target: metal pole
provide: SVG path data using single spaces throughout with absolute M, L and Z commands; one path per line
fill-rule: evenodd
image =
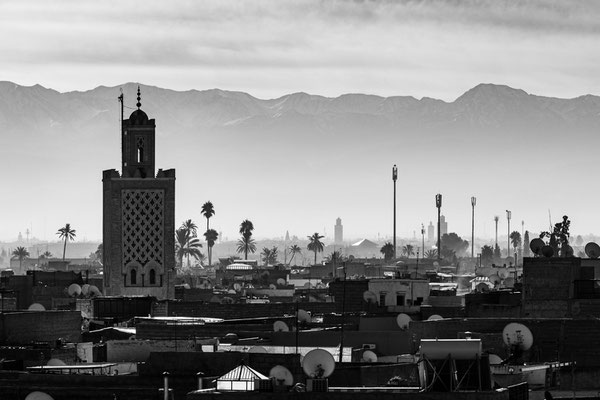
M 392 171 L 393 187 L 393 255 L 394 261 L 396 258 L 396 190 L 397 170 L 397 166 L 394 164 Z
M 340 344 L 339 361 L 341 364 L 342 360 L 343 351 L 344 337 L 344 331 L 345 315 L 345 311 L 346 289 L 346 266 L 344 261 L 343 266 L 344 275 L 343 288 L 342 310 L 342 316 L 341 333 Z
M 164 380 L 164 388 L 163 399 L 165 400 L 169 400 L 169 374 L 168 372 L 164 372 L 163 374 Z
M 421 231 L 422 237 L 422 250 L 423 258 L 425 255 L 424 238 L 425 231 L 424 224 L 422 223 Z
M 472 241 L 471 258 L 474 258 L 474 211 L 476 203 L 476 197 L 471 197 L 472 211 Z
M 508 227 L 507 248 L 507 257 L 510 256 L 510 227 L 511 211 L 507 210 L 506 211 L 507 215 Z
M 437 234 L 437 255 L 438 263 L 441 259 L 441 236 L 440 231 L 441 227 L 440 220 L 442 201 L 442 195 L 437 193 L 436 198 L 436 206 L 438 210 Z

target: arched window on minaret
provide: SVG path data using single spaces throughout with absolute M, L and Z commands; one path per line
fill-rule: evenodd
M 144 161 L 144 138 L 142 137 L 138 137 L 136 141 L 136 146 L 137 150 L 136 159 L 137 163 L 143 163 Z
M 131 269 L 130 276 L 130 284 L 133 285 L 137 285 L 137 271 L 135 269 Z
M 149 284 L 151 285 L 155 285 L 156 283 L 156 273 L 154 269 L 150 269 L 149 274 Z

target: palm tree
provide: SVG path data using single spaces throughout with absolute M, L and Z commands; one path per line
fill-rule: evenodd
M 512 245 L 513 245 L 514 250 L 515 254 L 517 252 L 517 248 L 521 245 L 521 234 L 517 231 L 513 231 L 510 235 L 509 237 Z
M 211 266 L 212 254 L 212 248 L 218 238 L 218 233 L 216 230 L 212 229 L 208 229 L 204 234 L 206 242 L 207 242 L 208 250 L 208 257 L 209 267 Z
M 41 254 L 40 258 L 47 259 L 52 257 L 53 256 L 51 252 L 47 251 L 45 251 L 45 252 Z
M 424 253 L 424 257 L 428 259 L 433 259 L 437 258 L 437 249 L 430 249 L 432 250 L 428 250 Z
M 208 201 L 203 204 L 201 211 L 201 214 L 206 218 L 207 222 L 207 232 L 209 229 L 209 220 L 211 217 L 215 215 L 214 207 L 211 201 Z
M 190 218 L 182 223 L 182 225 L 180 229 L 182 229 L 186 232 L 186 236 L 187 238 L 186 243 L 188 247 L 188 251 L 186 252 L 187 258 L 187 263 L 189 268 L 190 264 L 189 258 L 191 253 L 189 251 L 189 245 L 191 240 L 197 237 L 197 226 Z
M 402 253 L 406 255 L 408 257 L 415 254 L 414 251 L 414 246 L 410 244 L 408 244 L 402 247 Z
M 63 262 L 65 259 L 66 249 L 67 243 L 70 239 L 72 242 L 76 236 L 76 230 L 72 229 L 69 223 L 66 223 L 66 225 L 57 231 L 57 235 L 59 235 L 59 238 L 64 239 L 63 256 Z
M 326 257 L 327 262 L 331 262 L 332 263 L 337 264 L 344 261 L 344 257 L 341 253 L 340 251 L 334 251 Z
M 320 240 L 324 237 L 315 232 L 313 235 L 309 236 L 308 235 L 309 243 L 307 247 L 308 251 L 313 251 L 315 254 L 314 261 L 314 265 L 316 265 L 317 253 L 323 251 L 324 245 Z
M 245 257 L 244 259 L 247 260 L 248 258 L 247 259 L 248 252 L 253 253 L 256 251 L 256 245 L 254 240 L 250 237 L 242 236 L 242 238 L 238 240 L 238 244 L 237 251 L 239 253 L 244 253 Z
M 25 247 L 18 246 L 12 253 L 13 258 L 18 258 L 19 260 L 19 271 L 21 271 L 22 267 L 22 263 L 23 259 L 28 258 L 30 254 Z
M 265 247 L 262 251 L 261 255 L 264 263 L 264 265 L 272 265 L 277 263 L 277 256 L 278 248 L 274 246 L 274 247 L 270 249 Z
M 290 246 L 289 251 L 291 255 L 288 265 L 291 265 L 291 263 L 293 259 L 296 254 L 301 254 L 301 248 L 297 245 L 295 244 Z
M 251 239 L 254 228 L 253 224 L 250 220 L 246 219 L 240 225 L 239 232 L 243 237 L 238 241 L 238 252 L 242 252 L 239 249 L 242 248 L 244 249 L 245 259 L 247 260 L 248 251 L 254 253 L 256 249 L 253 238 Z
M 200 249 L 202 245 L 199 240 L 195 237 L 191 237 L 189 231 L 183 226 L 176 230 L 175 234 L 176 246 L 176 255 L 179 261 L 180 268 L 183 267 L 183 260 L 184 256 L 187 256 L 189 261 L 189 256 L 191 256 L 198 260 L 203 258 L 203 254 L 201 253 Z
M 393 244 L 390 242 L 386 242 L 382 247 L 380 250 L 380 252 L 384 255 L 384 259 L 387 260 L 391 260 L 393 257 L 394 251 Z

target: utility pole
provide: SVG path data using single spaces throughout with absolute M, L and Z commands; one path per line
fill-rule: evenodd
M 440 219 L 442 203 L 442 195 L 437 193 L 436 198 L 436 206 L 438 210 L 437 232 L 437 255 L 438 263 L 441 259 L 441 240 L 440 227 L 441 229 Z
M 393 255 L 394 261 L 396 258 L 396 191 L 397 171 L 397 167 L 395 163 L 392 170 L 393 190 Z
M 474 258 L 474 211 L 476 203 L 476 197 L 471 197 L 472 211 L 472 244 L 471 258 Z
M 507 247 L 507 256 L 510 256 L 510 225 L 511 215 L 511 211 L 507 210 L 506 211 L 507 218 L 508 224 L 508 228 Z

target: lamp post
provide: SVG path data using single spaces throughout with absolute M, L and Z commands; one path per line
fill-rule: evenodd
M 507 246 L 507 256 L 510 256 L 510 225 L 511 215 L 511 211 L 507 210 L 506 211 L 508 225 L 508 229 Z
M 393 191 L 393 255 L 394 261 L 396 258 L 396 191 L 397 171 L 397 167 L 394 163 L 394 165 L 392 169 Z
M 438 263 L 441 259 L 441 240 L 440 229 L 441 227 L 440 222 L 440 218 L 442 203 L 442 195 L 440 194 L 436 194 L 436 206 L 438 210 L 437 232 L 437 255 Z
M 471 197 L 472 213 L 472 240 L 471 258 L 474 258 L 474 211 L 476 203 L 476 197 L 472 196 L 474 197 Z

